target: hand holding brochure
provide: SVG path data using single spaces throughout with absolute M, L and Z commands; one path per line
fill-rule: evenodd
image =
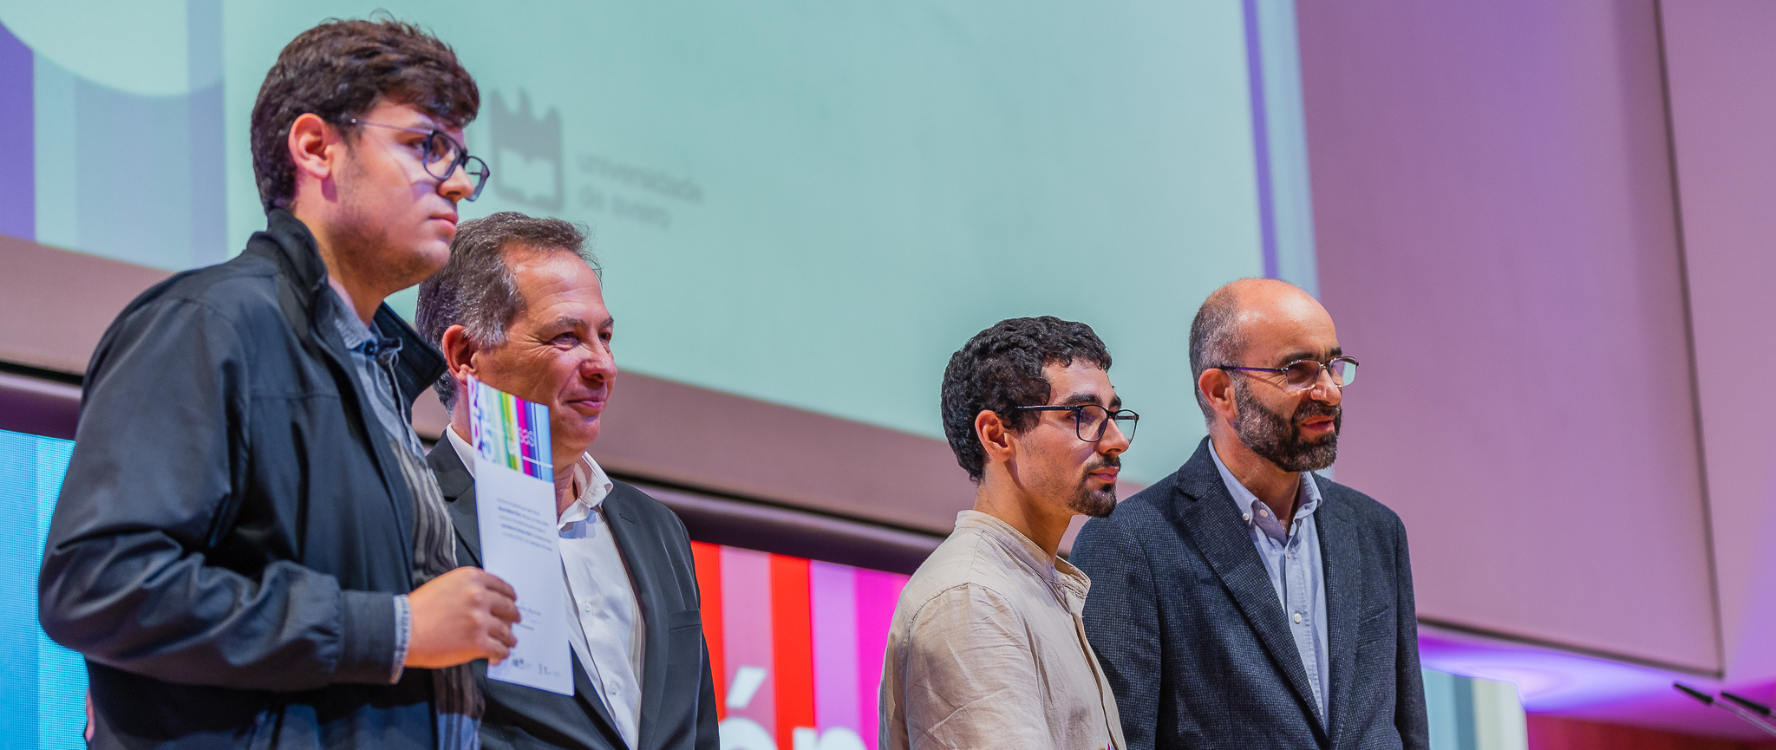
M 475 490 L 483 567 L 515 589 L 521 621 L 512 627 L 517 644 L 500 664 L 488 667 L 487 677 L 566 695 L 574 694 L 566 609 L 566 595 L 558 546 L 556 505 L 547 409 L 470 379 L 468 383 L 471 441 L 475 449 Z

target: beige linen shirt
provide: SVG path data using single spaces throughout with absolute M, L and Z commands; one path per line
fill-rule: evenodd
M 1018 750 L 1095 750 L 1125 748 L 1113 695 L 1084 633 L 1080 612 L 1089 587 L 1088 577 L 1066 561 L 1053 558 L 1010 525 L 986 513 L 962 511 L 953 534 L 920 566 L 900 596 L 888 641 L 881 692 L 880 749 L 887 750 L 922 748 L 1014 748 Z

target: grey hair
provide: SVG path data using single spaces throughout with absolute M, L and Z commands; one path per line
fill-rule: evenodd
M 1189 343 L 1189 359 L 1192 377 L 1192 389 L 1206 420 L 1214 419 L 1214 411 L 1199 385 L 1202 372 L 1216 366 L 1236 363 L 1243 353 L 1246 341 L 1238 319 L 1239 313 L 1238 294 L 1228 284 L 1214 291 L 1198 310 L 1191 325 Z
M 462 325 L 468 338 L 478 346 L 495 346 L 505 343 L 507 327 L 525 305 L 507 256 L 515 249 L 544 253 L 563 252 L 575 254 L 596 272 L 602 271 L 586 245 L 586 226 L 552 218 L 533 217 L 507 210 L 460 224 L 445 267 L 420 285 L 416 314 L 416 327 L 425 340 L 439 346 L 445 331 L 454 325 Z M 457 384 L 448 372 L 434 386 L 446 409 L 453 408 Z

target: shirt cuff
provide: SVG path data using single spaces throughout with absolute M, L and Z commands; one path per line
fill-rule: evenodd
M 408 651 L 411 626 L 411 609 L 407 594 L 394 597 L 395 631 L 396 638 L 392 672 L 389 681 L 390 685 L 399 682 L 404 670 L 404 663 Z

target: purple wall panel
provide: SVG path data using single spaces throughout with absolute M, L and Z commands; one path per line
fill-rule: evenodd
M 1717 0 L 1713 2 L 1666 2 L 1663 15 L 1675 151 L 1691 300 L 1703 432 L 1729 681 L 1776 679 L 1776 641 L 1770 637 L 1776 613 L 1776 517 L 1776 439 L 1769 424 L 1776 415 L 1776 391 L 1760 375 L 1776 372 L 1776 310 L 1771 303 L 1771 286 L 1776 280 L 1776 44 L 1776 4 L 1757 0 Z
M 1363 384 L 1350 390 L 1338 477 L 1397 509 L 1410 529 L 1420 614 L 1428 620 L 1695 669 L 1715 670 L 1719 657 L 1700 475 L 1654 5 L 1643 1 L 1424 3 L 1402 0 L 1298 2 L 1321 289 L 1347 350 L 1365 362 Z
M 1243 0 L 1243 10 L 1247 56 L 1248 81 L 1253 127 L 1255 168 L 1261 241 L 1262 270 L 1265 277 L 1280 278 L 1270 158 L 1269 130 L 1263 72 L 1263 58 L 1257 4 L 1259 0 Z
M 35 210 L 33 52 L 0 24 L 0 234 L 35 240 Z

